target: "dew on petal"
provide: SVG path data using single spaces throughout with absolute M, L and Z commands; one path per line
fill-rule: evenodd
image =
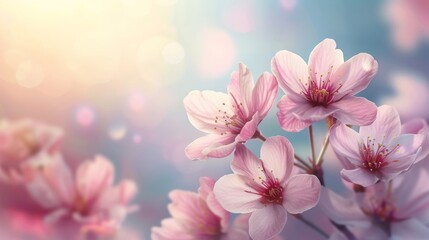
M 122 140 L 125 136 L 127 132 L 127 128 L 125 125 L 121 124 L 113 124 L 109 129 L 109 137 L 113 140 L 117 141 Z
M 203 31 L 200 37 L 200 71 L 204 77 L 209 77 L 214 78 L 219 77 L 227 73 L 229 69 L 233 66 L 236 55 L 236 49 L 233 41 L 230 35 L 224 31 L 219 29 L 210 29 Z
M 170 64 L 176 64 L 181 63 L 185 56 L 185 51 L 181 44 L 180 44 L 176 42 L 171 42 L 166 45 L 163 50 L 162 53 L 165 62 L 166 62 Z
M 78 108 L 75 113 L 75 119 L 78 124 L 83 127 L 87 127 L 93 124 L 93 123 L 95 119 L 95 114 L 92 108 L 88 106 L 82 106 Z
M 33 88 L 39 86 L 42 82 L 45 77 L 45 74 L 40 64 L 30 61 L 24 61 L 18 65 L 16 72 L 16 79 L 18 84 L 23 87 L 29 88 Z

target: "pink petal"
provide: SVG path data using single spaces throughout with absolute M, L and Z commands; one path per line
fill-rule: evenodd
M 401 173 L 407 170 L 412 166 L 415 161 L 416 157 L 416 155 L 410 155 L 412 156 L 403 157 L 400 159 L 394 159 L 389 161 L 388 164 L 381 168 L 380 172 L 381 172 L 382 179 L 385 181 L 389 181 L 397 176 Z
M 162 227 L 153 227 L 151 231 L 151 239 L 154 240 L 171 240 L 175 239 L 186 240 L 194 240 L 195 236 L 185 231 L 185 230 L 181 224 L 179 224 L 177 220 L 172 218 L 167 218 L 169 219 L 164 219 L 161 223 Z
M 409 201 L 407 205 L 401 206 L 401 209 L 395 213 L 395 216 L 401 219 L 417 218 L 418 216 L 428 212 L 429 200 L 429 191 L 426 191 L 419 196 L 412 199 L 411 198 L 410 200 L 408 196 L 402 196 L 409 199 Z
M 279 234 L 283 229 L 286 223 L 287 219 L 287 214 L 285 210 L 281 205 L 274 204 L 270 204 L 259 210 L 254 211 L 250 217 L 249 222 L 249 234 L 253 240 L 263 240 L 270 239 L 275 236 Z
M 176 219 L 180 219 L 184 225 L 189 225 L 188 228 L 192 228 L 194 226 L 198 226 L 201 220 L 206 220 L 204 219 L 197 219 L 196 216 L 204 216 L 201 208 L 203 207 L 200 201 L 198 194 L 191 192 L 179 190 L 174 190 L 169 193 L 169 197 L 172 201 L 172 203 L 168 205 L 168 209 L 172 217 Z M 207 207 L 204 209 L 208 211 Z
M 309 72 L 310 78 L 314 79 L 318 79 L 318 76 L 322 74 L 326 76 L 330 72 L 334 72 L 339 66 L 343 64 L 344 60 L 342 51 L 336 48 L 336 44 L 334 40 L 330 39 L 325 39 L 317 45 L 313 50 L 310 55 L 309 60 Z
M 279 108 L 279 112 L 277 114 L 278 120 L 280 125 L 285 131 L 294 132 L 298 132 L 302 130 L 312 124 L 312 122 L 310 121 L 304 121 L 297 117 L 293 114 L 293 111 L 301 106 L 301 105 L 295 103 L 290 100 L 288 95 L 282 97 L 277 106 Z
M 266 72 L 261 75 L 261 76 L 258 80 L 253 90 L 252 97 L 252 102 L 253 107 L 251 109 L 259 112 L 261 120 L 263 119 L 271 108 L 274 101 L 277 95 L 278 87 L 277 81 L 273 75 Z
M 218 217 L 219 217 L 219 219 L 221 227 L 221 232 L 225 233 L 228 230 L 230 221 L 230 213 L 223 208 L 217 200 L 214 194 L 215 193 L 211 193 L 206 200 L 207 205 L 211 212 Z
M 385 139 L 389 141 L 398 136 L 399 136 L 401 129 L 401 124 L 398 112 L 391 106 L 385 105 L 378 107 L 377 115 L 375 120 L 372 124 L 368 126 L 361 126 L 359 132 L 362 138 L 370 137 L 371 138 L 375 138 L 375 144 L 382 143 L 387 143 L 382 141 Z
M 310 209 L 317 205 L 320 195 L 321 188 L 320 181 L 313 175 L 303 174 L 299 174 L 291 177 L 288 181 L 285 187 L 284 196 L 284 200 L 283 205 L 289 213 L 296 214 L 301 213 Z
M 74 186 L 72 174 L 69 168 L 64 162 L 60 154 L 47 157 L 44 162 L 33 162 L 31 167 L 35 169 L 33 179 L 26 186 L 32 198 L 43 207 L 48 208 L 53 208 L 73 203 L 75 196 L 75 186 Z
M 416 118 L 416 119 L 411 120 L 402 125 L 401 133 L 406 134 L 424 134 L 426 137 L 422 144 L 422 149 L 416 160 L 416 162 L 418 162 L 426 158 L 429 154 L 429 127 L 425 119 L 420 118 Z
M 204 199 L 205 199 L 209 196 L 208 195 L 212 193 L 215 182 L 214 180 L 208 177 L 200 177 L 199 180 L 200 187 L 198 188 L 198 192 L 200 196 Z
M 244 64 L 240 63 L 239 66 L 239 79 L 240 91 L 242 98 L 244 101 L 242 103 L 244 108 L 246 112 L 245 116 L 250 116 L 248 115 L 256 110 L 253 107 L 252 103 L 254 84 L 252 74 L 251 74 L 249 69 Z
M 425 140 L 428 137 L 422 134 L 403 134 L 393 140 L 389 145 L 389 149 L 393 149 L 394 147 L 399 146 L 398 147 L 395 152 L 392 153 L 391 157 L 397 159 L 399 159 L 403 157 L 411 155 L 416 154 L 421 147 Z
M 105 190 L 112 185 L 114 177 L 114 168 L 111 162 L 105 158 L 101 156 L 96 156 L 94 160 L 86 161 L 79 165 L 76 175 L 76 187 L 78 192 L 85 202 L 89 202 L 93 200 L 101 194 Z
M 361 53 L 356 55 L 340 66 L 336 72 L 335 71 L 332 77 L 332 81 L 341 83 L 342 81 L 342 86 L 338 93 L 335 97 L 335 101 L 336 100 L 340 99 L 347 95 L 354 95 L 367 87 L 374 76 L 377 72 L 378 68 L 378 64 L 376 60 L 370 55 L 365 53 Z
M 294 150 L 290 142 L 284 137 L 278 136 L 268 138 L 262 145 L 261 150 L 261 158 L 264 164 L 264 167 L 267 172 L 271 172 L 279 181 L 282 185 L 290 175 L 293 168 L 294 162 Z
M 258 127 L 258 125 L 261 121 L 262 120 L 260 117 L 258 112 L 256 112 L 252 117 L 252 118 L 250 121 L 246 122 L 244 126 L 242 128 L 239 134 L 236 138 L 236 142 L 244 142 L 248 140 L 253 137 Z
M 216 117 L 226 115 L 231 116 L 235 115 L 232 105 L 230 101 L 230 95 L 223 93 L 211 91 L 192 91 L 185 97 L 184 101 L 184 105 L 187 112 L 188 118 L 192 125 L 199 130 L 208 133 L 219 133 L 229 131 L 229 127 L 224 124 L 216 123 Z
M 408 219 L 406 220 L 392 223 L 391 228 L 391 235 L 392 235 L 391 239 L 406 239 L 421 240 L 425 240 L 428 238 L 429 234 L 429 227 L 427 226 L 423 223 L 415 219 Z
M 223 208 L 230 212 L 235 213 L 249 213 L 264 207 L 264 206 L 260 201 L 261 196 L 254 194 L 255 190 L 248 186 L 245 181 L 254 181 L 251 179 L 245 178 L 234 174 L 230 174 L 222 177 L 216 182 L 214 189 L 214 193 L 216 198 L 219 202 Z
M 276 77 L 279 85 L 285 93 L 295 95 L 300 97 L 300 93 L 303 89 L 304 85 L 308 80 L 308 67 L 304 60 L 298 55 L 294 53 L 284 50 L 277 53 L 272 60 L 271 65 L 272 71 Z
M 235 174 L 237 174 L 248 178 L 253 179 L 257 178 L 262 175 L 263 176 L 261 173 L 262 166 L 262 162 L 249 150 L 242 144 L 238 144 L 236 147 L 236 150 L 234 154 L 234 158 L 232 162 L 231 163 L 231 168 Z
M 344 161 L 344 160 L 354 165 L 361 165 L 362 162 L 359 151 L 359 145 L 363 141 L 357 132 L 343 124 L 339 124 L 332 127 L 330 131 L 330 140 L 331 146 L 335 153 Z
M 321 197 L 319 203 L 319 205 L 323 211 L 330 219 L 339 224 L 346 225 L 354 227 L 368 227 L 371 223 L 371 219 L 364 214 L 355 199 L 348 199 L 344 198 L 331 190 L 327 188 L 323 187 L 321 193 Z
M 343 123 L 352 125 L 363 126 L 373 123 L 376 117 L 377 111 L 377 106 L 373 102 L 361 97 L 347 96 L 339 101 L 332 104 L 331 103 L 332 107 L 338 108 L 341 110 L 334 113 L 333 116 Z
M 226 135 L 209 134 L 199 138 L 195 140 L 191 143 L 185 148 L 185 153 L 188 158 L 192 160 L 202 159 L 206 159 L 210 157 L 220 158 L 225 157 L 232 153 L 236 145 L 235 140 L 235 136 L 230 134 Z
M 341 176 L 346 180 L 353 183 L 366 187 L 370 186 L 374 184 L 378 181 L 378 177 L 373 173 L 372 173 L 367 170 L 360 168 L 355 168 L 357 169 L 349 170 L 343 169 L 341 172 Z

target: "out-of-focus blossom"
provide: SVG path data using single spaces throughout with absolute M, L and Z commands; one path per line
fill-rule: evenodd
M 129 201 L 133 198 L 137 191 L 137 187 L 135 183 L 129 180 L 123 180 L 115 186 L 113 185 L 114 173 L 114 168 L 111 162 L 102 156 L 95 157 L 95 159 L 86 161 L 80 164 L 74 177 L 69 167 L 64 162 L 60 155 L 56 155 L 51 157 L 46 157 L 30 164 L 31 172 L 31 180 L 27 185 L 27 189 L 35 201 L 43 207 L 53 211 L 45 217 L 45 221 L 53 223 L 65 218 L 69 219 L 79 224 L 85 229 L 98 227 L 98 231 L 103 232 L 115 231 L 121 224 L 129 212 L 134 210 L 135 206 L 129 206 Z
M 398 111 L 402 119 L 411 119 L 417 117 L 421 117 L 429 119 L 429 109 L 427 108 L 427 104 L 429 101 L 429 86 L 428 81 L 412 74 L 402 73 L 397 73 L 393 75 L 391 82 L 393 88 L 395 92 L 394 96 L 389 96 L 382 100 L 383 103 L 389 105 L 394 106 Z
M 417 46 L 418 42 L 422 39 L 429 40 L 429 2 L 426 0 L 386 0 L 384 7 L 385 16 L 392 26 L 393 36 L 393 41 L 397 47 L 403 50 L 411 50 Z
M 427 157 L 429 153 L 429 126 L 426 120 L 421 118 L 416 118 L 405 122 L 402 126 L 401 133 L 404 134 L 420 134 L 425 136 L 425 138 L 422 144 L 422 147 L 420 152 L 418 156 L 417 155 L 416 163 L 419 162 Z
M 389 181 L 410 167 L 415 162 L 419 150 L 425 140 L 426 136 L 421 134 L 401 134 L 401 124 L 398 112 L 392 106 L 382 105 L 378 110 L 376 119 L 371 125 L 360 127 L 359 133 L 343 124 L 339 124 L 333 127 L 330 132 L 330 140 L 334 151 L 338 157 L 344 164 L 344 168 L 341 172 L 342 177 L 348 181 L 366 187 L 376 183 L 378 180 Z
M 234 149 L 237 143 L 244 142 L 253 137 L 260 134 L 258 130 L 258 125 L 267 114 L 271 107 L 277 93 L 277 83 L 273 75 L 266 73 L 262 74 L 255 86 L 251 73 L 244 64 L 239 64 L 239 72 L 234 72 L 228 90 L 228 94 L 224 93 L 211 91 L 193 91 L 184 99 L 184 103 L 188 116 L 189 120 L 194 127 L 209 134 L 205 136 L 197 139 L 187 146 L 185 150 L 187 157 L 191 159 L 205 159 L 211 157 L 221 158 L 230 154 Z
M 275 136 L 267 139 L 263 144 L 261 150 L 261 161 L 242 144 L 237 145 L 236 151 L 231 166 L 234 174 L 225 175 L 216 182 L 214 190 L 215 195 L 221 205 L 227 210 L 234 213 L 252 213 L 249 222 L 249 233 L 253 240 L 264 239 L 270 239 L 281 232 L 287 220 L 287 212 L 294 214 L 301 213 L 312 208 L 318 203 L 320 191 L 320 182 L 315 176 L 306 174 L 299 174 L 292 176 L 294 153 L 292 146 L 286 138 L 279 136 Z
M 396 178 L 390 183 L 381 182 L 367 188 L 362 192 L 357 192 L 350 198 L 344 198 L 325 187 L 322 191 L 320 205 L 328 217 L 337 223 L 344 225 L 355 235 L 356 239 L 375 239 L 379 240 L 390 239 L 408 239 L 425 240 L 429 234 L 429 192 L 426 186 L 429 179 L 429 173 L 420 168 L 414 168 L 413 170 Z M 348 239 L 339 232 L 335 232 L 331 239 Z
M 364 53 L 359 53 L 344 63 L 342 50 L 336 49 L 336 44 L 334 40 L 330 39 L 325 39 L 315 47 L 310 55 L 308 65 L 305 62 L 301 57 L 294 53 L 284 50 L 277 53 L 272 60 L 272 70 L 285 94 L 278 104 L 279 111 L 277 115 L 281 126 L 284 130 L 295 132 L 300 131 L 314 122 L 321 120 L 329 116 L 333 116 L 345 124 L 358 125 L 369 125 L 374 121 L 376 114 L 376 105 L 364 98 L 360 97 L 355 97 L 354 95 L 365 89 L 378 70 L 378 63 L 371 55 Z
M 34 161 L 45 154 L 53 154 L 58 150 L 63 135 L 61 129 L 45 125 L 34 121 L 26 120 L 22 120 L 11 122 L 4 120 L 0 122 L 0 180 L 11 183 L 21 183 L 25 181 L 25 177 L 22 169 L 25 164 L 29 162 Z
M 249 239 L 247 223 L 249 216 L 243 215 L 237 217 L 233 226 L 229 226 L 230 218 L 230 213 L 221 207 L 213 194 L 214 180 L 204 176 L 200 180 L 200 187 L 197 193 L 187 191 L 175 190 L 168 195 L 172 201 L 168 208 L 172 218 L 164 219 L 161 223 L 161 227 L 154 227 L 152 230 L 152 240 L 173 240 L 177 239 L 184 240 L 200 239 L 209 240 L 221 239 L 225 240 L 242 239 Z

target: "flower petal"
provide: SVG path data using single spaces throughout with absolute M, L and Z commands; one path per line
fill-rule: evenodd
M 272 60 L 271 65 L 272 71 L 276 77 L 279 85 L 285 93 L 300 96 L 300 93 L 303 89 L 304 85 L 308 80 L 308 67 L 304 60 L 298 55 L 294 53 L 284 50 L 277 53 Z
M 411 155 L 416 154 L 426 139 L 427 136 L 426 136 L 422 134 L 403 134 L 393 140 L 389 145 L 389 149 L 393 149 L 396 147 L 398 148 L 392 153 L 391 157 L 397 159 Z
M 370 55 L 366 53 L 361 53 L 354 56 L 343 64 L 337 69 L 332 76 L 332 81 L 335 82 L 342 83 L 342 86 L 337 94 L 336 93 L 335 100 L 340 99 L 347 95 L 354 95 L 367 87 L 374 76 L 377 72 L 378 68 L 378 62 Z
M 234 173 L 251 179 L 257 178 L 261 175 L 262 163 L 253 153 L 242 144 L 238 144 L 236 147 L 236 151 L 235 151 L 233 160 L 231 163 L 231 168 Z
M 425 225 L 421 222 L 415 219 L 408 219 L 406 220 L 392 223 L 391 230 L 392 237 L 390 238 L 393 240 L 409 239 L 418 240 L 424 240 L 428 239 L 429 233 L 429 227 Z
M 269 137 L 262 145 L 261 150 L 261 158 L 264 164 L 264 167 L 266 171 L 270 172 L 278 179 L 281 184 L 290 176 L 293 168 L 294 160 L 294 150 L 289 140 L 284 137 L 280 136 Z
M 352 129 L 343 124 L 339 124 L 333 126 L 330 130 L 330 134 L 329 139 L 330 137 L 331 146 L 337 156 L 339 156 L 342 161 L 346 161 L 354 165 L 361 165 L 361 160 L 359 150 L 359 145 L 362 141 L 362 140 L 358 133 Z
M 312 122 L 310 121 L 306 121 L 302 120 L 294 115 L 293 112 L 296 109 L 301 106 L 301 105 L 294 103 L 296 102 L 291 101 L 288 95 L 282 97 L 277 106 L 279 108 L 279 112 L 277 112 L 277 115 L 280 126 L 286 131 L 293 132 L 298 132 L 302 130 L 312 124 Z M 305 106 L 308 107 L 310 106 Z
M 253 137 L 258 127 L 258 126 L 262 119 L 261 119 L 259 114 L 257 111 L 252 117 L 252 119 L 246 122 L 244 126 L 242 127 L 240 132 L 236 138 L 235 142 L 244 142 L 248 140 Z
M 331 190 L 327 188 L 323 187 L 321 193 L 321 197 L 319 203 L 319 205 L 323 211 L 330 219 L 339 224 L 346 225 L 353 227 L 368 227 L 371 223 L 371 219 L 364 214 L 355 199 L 350 198 L 348 199 L 344 198 Z
M 391 106 L 385 105 L 378 107 L 376 119 L 372 124 L 368 126 L 361 126 L 359 132 L 362 138 L 370 137 L 371 138 L 375 138 L 375 144 L 382 144 L 389 143 L 393 139 L 399 135 L 401 130 L 401 124 L 398 112 Z M 384 142 L 385 139 L 388 142 Z
M 309 57 L 309 72 L 310 78 L 314 79 L 318 79 L 318 76 L 322 74 L 327 76 L 329 72 L 334 72 L 339 66 L 343 64 L 344 60 L 342 51 L 340 49 L 336 49 L 336 42 L 332 39 L 325 39 L 321 42 L 314 48 Z
M 85 202 L 90 202 L 100 195 L 101 193 L 112 185 L 114 177 L 114 168 L 111 162 L 102 156 L 96 156 L 94 160 L 86 161 L 79 165 L 76 175 L 76 188 L 78 192 Z
M 253 240 L 265 240 L 270 239 L 279 234 L 283 229 L 286 223 L 287 219 L 287 214 L 285 210 L 281 205 L 273 204 L 266 205 L 267 206 L 252 213 L 249 220 L 249 234 Z
M 265 206 L 260 202 L 260 196 L 253 193 L 255 190 L 248 186 L 245 181 L 252 181 L 252 179 L 241 177 L 234 174 L 230 174 L 222 177 L 215 183 L 214 192 L 216 198 L 219 202 L 223 208 L 230 212 L 235 213 L 250 213 Z
M 211 91 L 191 91 L 184 99 L 184 104 L 190 123 L 196 128 L 201 131 L 208 133 L 218 133 L 222 132 L 229 131 L 229 127 L 224 124 L 218 123 L 216 121 L 216 117 L 221 117 L 225 115 L 229 116 L 233 116 L 235 113 L 233 109 L 232 105 L 230 101 L 230 95 L 224 93 Z
M 261 75 L 256 84 L 252 94 L 252 102 L 247 104 L 251 104 L 254 106 L 250 108 L 254 111 L 258 111 L 262 120 L 271 108 L 274 101 L 277 95 L 278 87 L 277 81 L 273 75 L 266 72 Z
M 366 98 L 350 96 L 347 96 L 337 102 L 330 105 L 333 107 L 338 108 L 341 110 L 334 113 L 333 116 L 343 123 L 352 125 L 363 126 L 373 123 L 376 117 L 377 113 L 377 106 L 372 102 L 366 99 Z
M 378 177 L 373 173 L 361 168 L 357 168 L 355 169 L 349 170 L 345 169 L 341 170 L 341 176 L 347 181 L 366 187 L 370 186 L 374 184 L 378 181 Z
M 416 160 L 416 162 L 418 162 L 426 158 L 429 154 L 429 128 L 428 124 L 425 119 L 421 118 L 417 118 L 407 122 L 402 125 L 401 133 L 406 134 L 422 134 L 426 136 L 426 137 L 422 144 L 422 150 L 418 156 Z
M 215 182 L 212 178 L 206 177 L 200 177 L 199 180 L 200 187 L 198 189 L 198 194 L 205 200 L 208 196 L 211 192 L 212 193 Z
M 227 135 L 208 134 L 208 135 L 199 138 L 195 140 L 191 143 L 185 148 L 185 153 L 188 158 L 192 160 L 202 159 L 206 159 L 211 157 L 220 158 L 228 156 L 234 149 L 236 144 L 235 141 L 235 136 L 229 134 Z
M 313 175 L 303 174 L 299 174 L 291 177 L 288 181 L 285 187 L 284 196 L 284 200 L 283 205 L 289 213 L 296 214 L 301 213 L 310 209 L 317 205 L 320 195 L 321 188 L 320 181 Z

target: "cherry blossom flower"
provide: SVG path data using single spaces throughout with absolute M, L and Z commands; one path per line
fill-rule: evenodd
M 384 12 L 385 16 L 392 26 L 393 41 L 399 49 L 407 51 L 414 49 L 417 45 L 419 41 L 423 39 L 428 40 L 429 38 L 429 2 L 426 0 L 386 0 L 386 4 L 384 6 Z
M 247 227 L 248 216 L 244 215 L 237 217 L 234 226 L 229 226 L 230 217 L 230 213 L 220 206 L 213 193 L 213 188 L 215 183 L 213 179 L 203 176 L 200 180 L 200 187 L 197 193 L 187 191 L 177 190 L 170 192 L 169 196 L 172 201 L 168 208 L 172 218 L 164 219 L 161 224 L 163 226 L 152 228 L 152 240 L 198 239 L 213 240 L 222 239 L 226 240 L 241 239 L 250 239 L 248 234 Z
M 293 165 L 294 155 L 294 151 L 289 141 L 285 137 L 277 136 L 266 139 L 261 148 L 261 161 L 242 144 L 237 145 L 234 157 L 231 166 L 234 173 L 221 177 L 216 183 L 214 189 L 214 193 L 220 204 L 227 210 L 234 213 L 251 213 L 249 221 L 249 233 L 252 239 L 256 240 L 261 239 L 270 239 L 281 232 L 287 220 L 287 213 L 296 214 L 306 211 L 314 207 L 318 202 L 320 191 L 320 182 L 315 176 L 306 174 L 299 174 L 291 176 Z
M 416 159 L 416 163 L 417 163 L 428 157 L 429 153 L 429 126 L 426 120 L 422 118 L 415 118 L 405 122 L 402 126 L 401 133 L 404 134 L 420 134 L 425 136 L 424 140 L 423 141 L 421 150 L 419 154 Z M 429 164 L 429 162 L 426 159 L 425 162 L 428 162 L 427 164 Z M 426 168 L 424 168 L 429 170 L 429 166 Z
M 334 40 L 330 39 L 325 39 L 315 47 L 310 55 L 308 65 L 305 62 L 301 57 L 294 53 L 284 50 L 277 53 L 272 60 L 272 70 L 285 94 L 277 105 L 279 109 L 277 115 L 281 126 L 284 130 L 294 132 L 300 131 L 314 122 L 321 120 L 329 116 L 333 116 L 343 123 L 354 125 L 369 125 L 374 121 L 376 113 L 376 105 L 364 98 L 353 96 L 357 93 L 365 89 L 378 70 L 378 63 L 371 55 L 364 53 L 359 53 L 344 63 L 342 50 L 336 49 L 336 44 Z
M 60 145 L 62 138 L 62 131 L 58 128 L 45 125 L 44 124 L 28 120 L 21 120 L 14 122 L 3 120 L 0 124 L 0 180 L 10 183 L 22 183 L 26 180 L 23 174 L 22 167 L 25 163 L 35 160 L 45 153 L 51 154 L 57 151 Z
M 331 128 L 330 135 L 331 146 L 338 157 L 343 163 L 345 168 L 341 172 L 342 177 L 348 181 L 366 187 L 376 183 L 378 180 L 388 181 L 395 177 L 410 167 L 415 162 L 418 151 L 426 136 L 419 134 L 401 134 L 401 123 L 397 112 L 392 106 L 382 105 L 378 110 L 376 119 L 371 125 L 360 127 L 359 133 L 343 124 L 339 124 Z
M 354 193 L 351 197 L 345 198 L 326 188 L 323 188 L 319 205 L 328 217 L 337 223 L 345 226 L 355 235 L 356 239 L 375 239 L 379 240 L 390 239 L 426 239 L 429 234 L 429 193 L 427 186 L 427 182 L 429 179 L 429 173 L 423 169 L 414 167 L 411 171 L 397 177 L 390 183 L 380 182 L 365 189 L 365 190 Z M 341 232 L 336 231 L 330 239 L 347 239 Z
M 277 93 L 277 83 L 273 75 L 266 72 L 262 74 L 255 85 L 251 74 L 244 64 L 240 64 L 238 73 L 234 72 L 228 89 L 228 93 L 223 93 L 211 91 L 192 91 L 184 98 L 184 103 L 188 116 L 189 120 L 194 127 L 208 134 L 205 136 L 197 139 L 186 147 L 185 152 L 188 158 L 193 159 L 206 159 L 210 157 L 214 157 L 219 158 L 227 156 L 233 151 L 237 143 L 244 142 L 253 137 L 259 136 L 258 125 L 267 114 L 271 107 Z
M 135 210 L 136 206 L 129 206 L 129 201 L 133 198 L 137 191 L 137 187 L 135 183 L 129 180 L 123 180 L 115 186 L 113 186 L 114 172 L 114 167 L 110 161 L 101 156 L 96 156 L 95 159 L 82 162 L 78 167 L 74 178 L 69 167 L 64 162 L 61 156 L 58 154 L 52 157 L 47 155 L 45 158 L 31 164 L 31 180 L 27 185 L 27 189 L 34 200 L 43 207 L 53 211 L 45 217 L 45 221 L 54 223 L 64 218 L 70 219 L 77 223 L 81 224 L 83 230 L 86 226 L 97 226 L 105 231 L 114 230 L 119 227 L 129 212 Z

